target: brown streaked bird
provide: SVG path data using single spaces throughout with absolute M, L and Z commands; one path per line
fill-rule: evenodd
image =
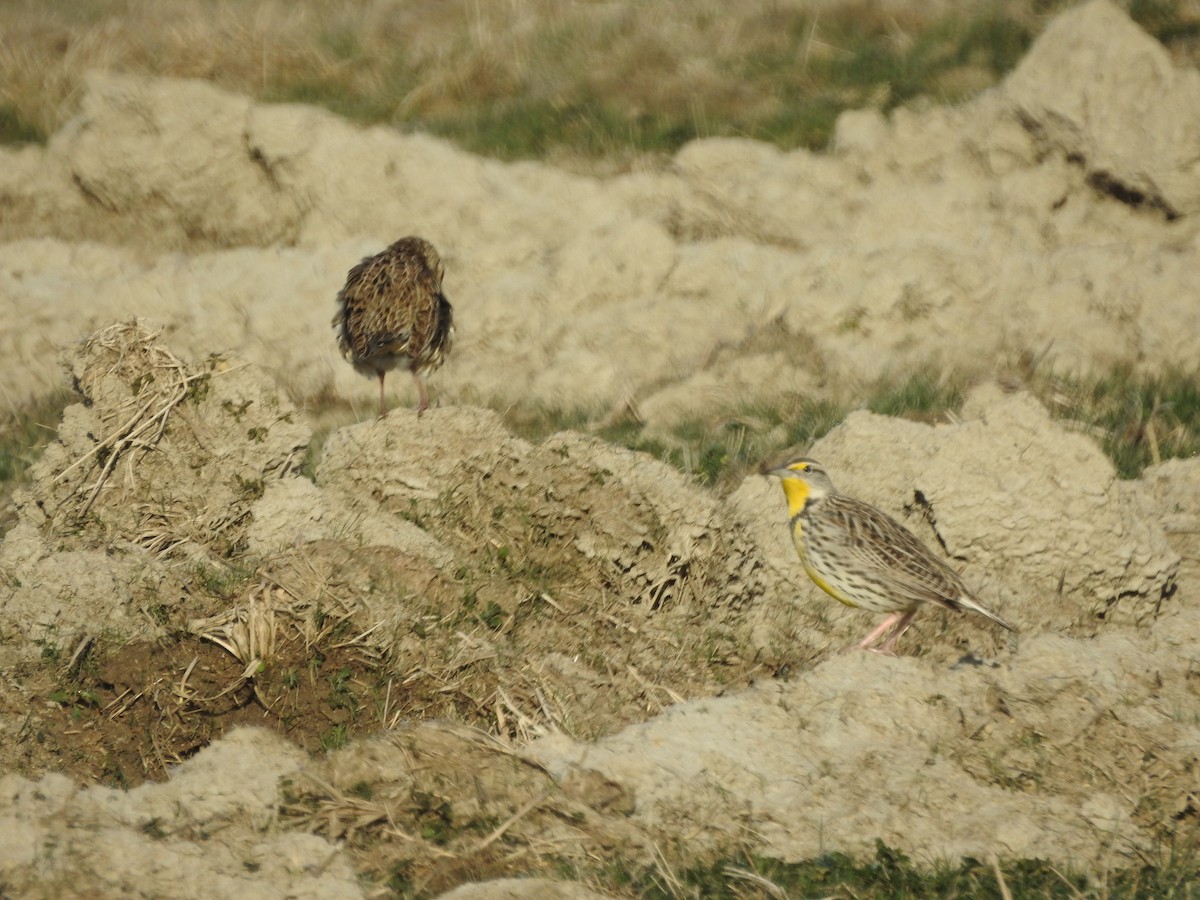
M 451 348 L 454 336 L 452 308 L 442 291 L 444 266 L 432 243 L 411 235 L 397 241 L 378 254 L 365 258 L 351 269 L 337 298 L 338 310 L 332 321 L 341 353 L 361 374 L 378 376 L 380 395 L 380 418 L 387 414 L 384 388 L 385 374 L 400 365 L 411 371 L 418 390 L 418 417 L 429 405 L 424 378 L 441 366 Z
M 1013 632 L 1015 628 L 976 601 L 956 571 L 928 549 L 910 530 L 879 509 L 837 491 L 820 463 L 807 458 L 798 458 L 767 473 L 780 478 L 786 496 L 793 539 L 806 573 L 816 585 L 843 604 L 877 613 L 889 613 L 888 618 L 857 645 L 889 655 L 921 605 L 934 604 L 952 610 L 970 609 Z M 871 646 L 890 628 L 894 629 L 881 647 Z

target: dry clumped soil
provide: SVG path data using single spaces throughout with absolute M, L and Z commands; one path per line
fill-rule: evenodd
M 618 859 L 683 866 L 746 850 L 787 860 L 871 851 L 877 838 L 919 860 L 1037 857 L 1098 872 L 1151 859 L 1165 840 L 1197 836 L 1200 462 L 1174 459 L 1123 482 L 1092 438 L 1055 419 L 1012 376 L 1044 349 L 1064 368 L 1168 367 L 1196 359 L 1200 317 L 1194 294 L 1200 188 L 1185 148 L 1200 129 L 1200 75 L 1178 68 L 1112 4 L 1092 1 L 1061 14 L 1006 84 L 959 109 L 846 114 L 831 154 L 785 153 L 744 141 L 696 141 L 664 169 L 602 180 L 474 158 L 426 137 L 357 129 L 313 108 L 258 106 L 205 85 L 94 74 L 80 116 L 45 148 L 0 151 L 0 339 L 4 396 L 38 396 L 67 379 L 76 391 L 0 545 L 0 834 L 0 885 L 13 894 L 185 896 L 356 897 L 390 884 L 422 895 L 592 897 L 596 888 L 561 878 Z M 720 496 L 657 460 L 569 430 L 535 443 L 512 434 L 493 410 L 516 404 L 639 417 L 652 429 L 753 401 L 802 393 L 844 400 L 875 376 L 933 362 L 979 378 L 957 419 L 933 426 L 856 411 L 811 449 L 844 489 L 885 508 L 954 562 L 985 603 L 1021 628 L 1015 637 L 971 617 L 922 612 L 896 658 L 836 652 L 871 625 L 810 585 L 794 557 L 778 484 L 758 475 Z M 432 382 L 437 409 L 373 418 L 373 388 L 337 358 L 327 321 L 347 264 L 412 231 L 447 249 L 447 290 L 461 324 L 455 354 Z M 316 439 L 305 402 L 332 395 L 354 398 L 363 420 Z

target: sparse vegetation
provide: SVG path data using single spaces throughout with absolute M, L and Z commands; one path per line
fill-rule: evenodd
M 1140 374 L 1127 369 L 1118 369 L 1093 378 L 1066 378 L 1054 380 L 1039 392 L 1043 400 L 1060 416 L 1083 423 L 1100 441 L 1122 478 L 1136 478 L 1146 466 L 1168 459 L 1195 456 L 1200 450 L 1200 371 L 1169 370 L 1161 374 Z
M 1172 853 L 1163 865 L 1111 871 L 1101 880 L 1037 859 L 997 862 L 968 859 L 919 867 L 903 853 L 877 840 L 873 859 L 865 862 L 836 852 L 795 863 L 751 855 L 738 859 L 723 860 L 679 871 L 667 871 L 664 865 L 649 868 L 614 864 L 605 872 L 607 885 L 647 900 L 675 900 L 680 897 L 701 897 L 711 900 L 742 898 L 821 897 L 936 898 L 959 900 L 970 898 L 1104 898 L 1122 900 L 1161 898 L 1191 898 L 1198 895 L 1195 853 Z
M 413 594 L 386 568 L 370 569 L 354 577 L 357 587 L 335 586 L 332 594 L 404 596 L 414 634 L 444 666 L 434 671 L 415 657 L 382 658 L 360 640 L 349 612 L 318 602 L 273 610 L 279 621 L 294 621 L 271 646 L 248 639 L 254 621 L 220 613 L 202 639 L 182 632 L 156 644 L 106 650 L 95 667 L 42 693 L 57 712 L 45 712 L 35 727 L 46 747 L 68 754 L 65 763 L 103 783 L 127 787 L 192 753 L 236 722 L 270 723 L 313 752 L 331 753 L 397 722 L 440 718 L 485 728 L 503 712 L 517 741 L 537 700 L 571 733 L 573 697 L 556 695 L 549 680 L 518 684 L 506 660 L 522 660 L 523 622 L 545 616 L 574 634 L 581 621 L 565 617 L 560 600 L 571 595 L 571 572 L 554 567 L 553 541 L 544 540 L 542 520 L 520 506 L 498 507 L 482 497 L 476 507 L 452 491 L 438 496 L 430 522 L 444 536 L 470 526 L 488 548 L 477 586 L 466 569 L 440 586 L 442 600 L 427 596 L 431 583 L 415 572 L 425 594 Z M 1027 859 L 991 861 L 915 862 L 881 843 L 866 862 L 835 853 L 793 864 L 747 855 L 704 864 L 689 860 L 678 867 L 606 860 L 605 868 L 580 867 L 576 861 L 544 856 L 524 871 L 538 875 L 550 869 L 629 897 L 857 896 L 866 897 L 1002 897 L 999 878 L 1013 897 L 1195 897 L 1195 855 L 1173 851 L 1166 833 L 1161 857 L 1138 868 L 1110 871 L 1103 880 Z M 1095 430 L 1115 459 L 1130 459 L 1134 474 L 1152 458 L 1194 452 L 1200 437 L 1196 377 L 1182 371 L 1154 377 L 1123 370 L 1090 380 L 1031 373 L 1025 384 L 1059 412 Z M 846 416 L 845 405 L 793 397 L 776 407 L 751 408 L 709 423 L 684 423 L 655 445 L 630 423 L 599 428 L 600 436 L 655 453 L 718 488 L 732 486 L 774 451 L 810 444 Z M 446 884 L 516 873 L 502 853 L 510 846 L 497 840 L 491 853 L 460 859 L 454 854 L 487 840 L 496 825 L 492 818 L 459 820 L 448 801 L 435 797 L 412 808 L 388 806 L 358 786 L 350 801 L 407 810 L 409 830 L 430 849 L 431 862 L 410 862 L 402 870 L 364 866 L 363 878 L 391 883 L 403 896 L 427 896 L 433 875 Z M 861 404 L 882 413 L 936 422 L 957 410 L 968 384 L 950 374 L 919 372 L 907 378 L 878 383 Z M 220 612 L 235 600 L 241 609 L 256 583 L 294 583 L 252 559 L 237 559 L 229 566 L 196 566 L 191 574 L 197 598 Z M 588 417 L 577 412 L 563 416 L 525 411 L 516 418 L 532 439 L 568 425 L 586 429 Z M 113 684 L 154 684 L 164 671 L 171 675 L 160 687 L 124 700 Z M 705 666 L 725 672 L 726 649 L 706 647 Z M 87 752 L 68 750 L 67 737 L 87 726 Z M 48 645 L 43 664 L 57 672 L 64 662 L 62 650 Z M 364 835 L 356 839 L 365 860 L 383 838 Z M 328 572 L 312 572 L 324 591 L 335 583 Z M 308 572 L 317 559 L 303 554 L 295 571 Z M 494 681 L 503 670 L 505 693 L 494 693 Z M 1012 773 L 1001 767 L 993 777 L 1001 785 Z M 187 729 L 169 726 L 175 716 L 190 723 Z M 599 671 L 604 660 L 584 660 Z M 412 604 L 430 603 L 427 615 Z
M 921 98 L 954 103 L 993 84 L 1013 67 L 1047 18 L 1067 1 L 997 0 L 960 6 L 887 5 L 853 2 L 818 7 L 758 2 L 730 6 L 715 0 L 665 0 L 644 4 L 565 4 L 550 0 L 503 5 L 423 0 L 401 4 L 356 0 L 295 9 L 276 0 L 226 0 L 213 6 L 185 2 L 26 1 L 0 5 L 0 141 L 43 141 L 76 111 L 84 71 L 98 69 L 204 79 L 263 100 L 313 103 L 355 120 L 435 132 L 474 151 L 503 158 L 581 158 L 625 162 L 645 153 L 671 153 L 689 139 L 704 136 L 747 136 L 789 147 L 824 147 L 841 110 L 874 106 L 886 110 Z M 1200 57 L 1200 13 L 1182 0 L 1132 3 L 1133 18 L 1183 56 Z
M 961 405 L 964 398 L 965 383 L 952 373 L 942 372 L 919 371 L 901 380 L 880 382 L 873 390 L 867 402 L 867 407 L 872 412 L 882 415 L 903 417 L 930 423 L 944 421 L 947 413 L 956 411 Z
M 1185 458 L 1200 452 L 1200 374 L 1177 370 L 1158 375 L 1121 370 L 1090 378 L 1037 374 L 1025 379 L 1025 385 L 1057 416 L 1077 422 L 1099 440 L 1122 478 L 1136 478 L 1146 466 L 1170 458 Z M 761 464 L 788 449 L 803 450 L 832 429 L 851 410 L 849 406 L 814 397 L 803 397 L 766 407 L 758 405 L 705 421 L 691 420 L 678 423 L 666 434 L 647 435 L 635 422 L 590 427 L 607 441 L 651 454 L 695 476 L 706 485 L 730 489 Z M 903 417 L 929 423 L 943 422 L 961 407 L 969 382 L 951 373 L 921 371 L 903 378 L 881 381 L 868 390 L 861 405 L 878 414 Z M 534 441 L 563 428 L 589 429 L 585 415 L 577 411 L 560 414 L 542 409 L 537 415 L 527 409 L 508 414 L 510 427 Z
M 14 522 L 9 504 L 13 490 L 24 483 L 29 468 L 37 459 L 45 447 L 54 437 L 65 406 L 72 401 L 72 397 L 66 390 L 53 392 L 10 411 L 0 417 L 0 538 Z

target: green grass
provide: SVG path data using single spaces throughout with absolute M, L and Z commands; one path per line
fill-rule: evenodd
M 34 123 L 27 121 L 23 116 L 20 110 L 9 104 L 0 104 L 0 144 L 15 144 L 37 143 L 44 144 L 48 139 L 48 134 Z
M 1127 12 L 1134 21 L 1168 47 L 1182 45 L 1194 47 L 1200 35 L 1200 22 L 1173 0 L 1133 0 L 1128 7 Z
M 14 522 L 7 508 L 12 491 L 28 483 L 28 471 L 57 433 L 57 427 L 65 407 L 76 399 L 73 394 L 64 390 L 51 393 L 8 412 L 0 423 L 0 539 Z
M 786 407 L 755 405 L 744 408 L 736 414 L 706 421 L 691 420 L 680 423 L 673 428 L 669 439 L 646 438 L 628 426 L 600 430 L 599 437 L 655 456 L 694 476 L 705 486 L 732 488 L 747 474 L 755 470 L 767 459 L 787 448 L 804 448 L 823 436 L 843 419 L 848 409 L 832 402 L 816 399 L 802 399 Z
M 705 420 L 692 419 L 677 423 L 668 432 L 648 436 L 639 423 L 628 420 L 607 426 L 589 426 L 587 413 L 577 410 L 563 412 L 541 409 L 514 408 L 506 413 L 506 424 L 520 435 L 534 442 L 562 429 L 590 430 L 605 441 L 652 455 L 697 478 L 703 485 L 731 490 L 748 474 L 787 451 L 803 452 L 845 418 L 852 407 L 814 398 L 795 398 L 781 404 L 751 404 L 732 413 Z M 1186 458 L 1200 454 L 1200 372 L 1176 370 L 1156 375 L 1121 369 L 1089 378 L 1033 374 L 1024 385 L 1058 417 L 1079 423 L 1095 436 L 1123 479 L 1137 478 L 1147 466 L 1172 458 Z M 970 384 L 953 374 L 919 371 L 900 380 L 884 379 L 868 389 L 860 405 L 877 414 L 910 419 L 930 424 L 943 422 L 960 409 Z
M 693 897 L 708 900 L 739 900 L 750 897 L 779 897 L 888 898 L 892 900 L 1004 898 L 994 864 L 973 859 L 919 866 L 905 855 L 877 840 L 873 859 L 861 862 L 837 852 L 795 864 L 754 855 L 671 872 L 656 868 L 627 867 L 618 861 L 609 866 L 599 879 L 610 888 L 647 900 L 676 900 Z M 1194 849 L 1183 853 L 1172 853 L 1159 863 L 1108 872 L 1101 878 L 1090 877 L 1037 859 L 1004 860 L 999 865 L 1004 888 L 1015 898 L 1138 900 L 1175 900 L 1200 897 L 1200 874 Z
M 24 478 L 29 468 L 40 456 L 45 447 L 57 434 L 57 428 L 64 408 L 76 398 L 66 390 L 48 394 L 8 413 L 0 425 L 0 483 L 19 481 Z
M 780 404 L 750 404 L 732 413 L 706 420 L 692 419 L 676 423 L 667 434 L 647 435 L 639 423 L 628 420 L 591 429 L 596 436 L 610 443 L 647 453 L 693 476 L 706 486 L 732 490 L 745 476 L 788 450 L 802 452 L 843 420 L 852 407 L 819 398 L 799 397 Z M 963 381 L 920 371 L 899 382 L 884 380 L 870 389 L 864 405 L 873 412 L 933 423 L 944 419 L 946 412 L 960 408 L 965 388 Z M 506 424 L 527 439 L 536 441 L 563 429 L 588 430 L 587 415 L 579 410 L 563 412 L 519 408 L 506 412 Z
M 422 126 L 473 151 L 506 159 L 544 157 L 556 153 L 587 157 L 672 152 L 698 137 L 741 136 L 772 142 L 782 147 L 824 148 L 831 138 L 838 114 L 847 109 L 874 105 L 887 111 L 926 94 L 944 102 L 955 102 L 982 86 L 995 82 L 1014 66 L 1034 38 L 1031 26 L 990 9 L 978 18 L 949 17 L 922 24 L 910 35 L 898 35 L 896 20 L 848 3 L 814 14 L 803 8 L 764 7 L 747 25 L 748 40 L 744 50 L 707 59 L 716 73 L 707 90 L 654 92 L 640 86 L 646 80 L 669 84 L 682 59 L 648 35 L 609 35 L 592 46 L 581 36 L 547 33 L 535 48 L 535 74 L 517 84 L 473 84 L 480 97 L 455 96 L 444 110 L 411 110 Z M 968 90 L 955 90 L 950 73 L 968 67 L 976 74 Z M 312 94 L 308 98 L 348 113 L 352 106 L 335 90 L 326 100 Z M 586 57 L 605 52 L 603 73 L 587 73 Z M 382 109 L 371 115 L 386 118 Z
M 960 408 L 964 398 L 965 386 L 961 380 L 936 373 L 924 371 L 916 373 L 899 382 L 883 381 L 876 385 L 867 403 L 867 408 L 872 412 L 882 415 L 908 418 L 933 423 L 944 420 L 946 413 Z
M 1121 478 L 1135 478 L 1149 465 L 1171 458 L 1186 458 L 1200 453 L 1200 371 L 1171 370 L 1157 375 L 1138 374 L 1126 369 L 1119 369 L 1092 379 L 1062 379 L 1054 383 L 1053 394 L 1066 398 L 1057 404 L 1049 403 L 1060 417 L 1080 421 L 1097 433 L 1106 454 L 1111 458 Z

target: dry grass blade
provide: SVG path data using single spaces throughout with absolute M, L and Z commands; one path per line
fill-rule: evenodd
M 189 624 L 189 630 L 202 640 L 207 640 L 223 648 L 239 661 L 247 665 L 248 673 L 273 657 L 276 649 L 277 630 L 275 597 L 261 588 L 251 593 L 247 604 L 216 616 L 194 621 Z
M 311 772 L 306 772 L 302 775 L 315 791 L 315 796 L 310 794 L 313 805 L 309 807 L 292 804 L 284 807 L 284 811 L 296 816 L 300 825 L 310 832 L 323 834 L 332 840 L 353 841 L 358 833 L 373 826 L 386 827 L 387 834 L 410 843 L 420 844 L 425 852 L 438 857 L 453 858 L 456 854 L 433 845 L 419 837 L 407 832 L 397 824 L 391 811 L 385 803 L 350 796 Z
M 653 861 L 655 869 L 663 880 L 664 887 L 673 897 L 680 898 L 687 896 L 682 883 L 663 853 L 660 846 L 656 843 L 653 847 Z
M 472 852 L 479 852 L 486 848 L 501 837 L 518 821 L 542 803 L 551 795 L 552 791 L 547 791 L 527 802 L 474 847 Z
M 651 683 L 638 671 L 636 667 L 631 664 L 627 666 L 627 670 L 644 689 L 647 701 L 654 703 L 659 711 L 665 709 L 665 705 L 659 703 L 653 699 L 653 692 L 658 691 L 664 693 L 672 703 L 677 704 L 685 702 L 685 698 L 667 686 Z
M 536 738 L 545 736 L 558 730 L 539 723 L 535 718 L 523 712 L 508 694 L 503 687 L 497 686 L 495 694 L 495 714 L 500 733 L 511 736 L 518 742 L 526 745 Z M 512 714 L 513 722 L 509 721 L 508 714 Z
M 175 689 L 176 698 L 182 703 L 187 703 L 191 701 L 194 695 L 187 683 L 199 661 L 199 656 L 194 656 L 181 677 L 179 683 Z
M 264 590 L 270 588 L 278 599 L 276 609 L 285 610 L 300 632 L 307 647 L 323 644 L 332 637 L 342 634 L 355 616 L 362 610 L 358 602 L 341 597 L 330 590 L 325 577 L 309 563 L 304 576 L 297 580 L 285 580 L 270 572 L 260 573 Z M 373 656 L 378 655 L 369 639 L 384 623 L 378 622 L 358 631 L 351 637 L 326 649 L 354 647 Z
M 789 894 L 781 887 L 760 874 L 735 866 L 727 866 L 722 870 L 726 876 L 751 883 L 762 889 L 767 896 L 781 900 L 789 900 Z
M 997 881 L 997 884 L 1003 900 L 1013 900 L 1012 895 L 1008 887 L 1002 871 L 998 857 L 993 854 L 990 861 Z

